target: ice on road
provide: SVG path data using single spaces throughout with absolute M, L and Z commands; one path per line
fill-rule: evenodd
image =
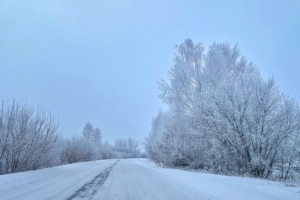
M 65 199 L 86 199 L 109 200 L 187 200 L 191 199 L 200 200 L 288 200 L 300 200 L 299 187 L 285 187 L 283 183 L 269 181 L 251 178 L 235 177 L 217 175 L 186 171 L 175 169 L 157 167 L 153 162 L 146 159 L 126 159 L 124 160 L 106 160 L 78 163 L 33 171 L 3 175 L 0 176 L 0 200 L 18 199 L 22 200 Z

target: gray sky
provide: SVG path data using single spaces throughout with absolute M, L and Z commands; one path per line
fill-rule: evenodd
M 88 120 L 102 130 L 104 140 L 112 142 L 117 138 L 132 137 L 142 141 L 150 129 L 152 118 L 163 106 L 157 97 L 159 93 L 156 82 L 167 76 L 167 70 L 172 64 L 174 45 L 183 42 L 187 37 L 197 42 L 202 42 L 206 48 L 214 41 L 219 42 L 228 41 L 234 44 L 238 43 L 241 53 L 258 66 L 266 78 L 273 74 L 282 90 L 299 100 L 300 76 L 300 1 L 251 1 L 222 1 L 138 0 L 51 0 L 0 0 L 0 98 L 6 100 L 17 99 L 26 100 L 31 105 L 42 105 L 45 110 L 50 110 L 54 116 L 58 117 L 65 136 L 79 135 Z

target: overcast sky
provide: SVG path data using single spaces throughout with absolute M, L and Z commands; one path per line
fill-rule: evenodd
M 251 1 L 223 1 L 141 0 L 28 0 L 0 0 L 0 98 L 6 100 L 27 100 L 29 105 L 41 105 L 59 119 L 64 136 L 80 135 L 87 121 L 102 130 L 104 140 L 112 142 L 117 138 L 132 137 L 142 141 L 150 129 L 152 118 L 162 106 L 158 98 L 157 81 L 167 77 L 167 71 L 172 64 L 174 45 L 182 42 L 189 37 L 195 42 L 202 42 L 206 49 L 214 42 L 230 41 L 232 45 L 238 44 L 239 48 L 249 61 L 253 61 L 261 70 L 264 77 L 274 76 L 283 91 L 300 101 L 300 1 Z

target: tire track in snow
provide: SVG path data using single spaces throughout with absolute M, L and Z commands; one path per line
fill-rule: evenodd
M 92 199 L 95 194 L 97 191 L 104 183 L 113 167 L 120 161 L 118 159 L 113 165 L 107 168 L 94 178 L 91 182 L 87 183 L 79 189 L 71 196 L 66 200 L 86 199 Z

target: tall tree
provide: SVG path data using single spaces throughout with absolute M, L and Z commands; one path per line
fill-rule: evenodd
M 222 43 L 213 43 L 205 54 L 201 43 L 195 44 L 192 40 L 188 39 L 181 44 L 177 46 L 173 65 L 169 71 L 169 78 L 160 82 L 159 87 L 161 91 L 160 99 L 168 106 L 168 112 L 161 113 L 153 120 L 152 129 L 145 143 L 148 155 L 157 161 L 170 165 L 188 165 L 196 168 L 201 167 L 226 173 L 249 174 L 262 177 L 269 177 L 277 169 L 281 167 L 281 177 L 287 178 L 295 163 L 299 162 L 299 158 L 294 157 L 299 147 L 300 117 L 298 104 L 280 91 L 273 77 L 266 80 L 262 78 L 259 69 L 247 61 L 241 54 L 237 46 L 232 47 L 228 42 Z
M 89 122 L 85 125 L 83 132 L 82 133 L 84 137 L 88 140 L 92 140 L 93 135 L 94 131 L 93 125 Z

